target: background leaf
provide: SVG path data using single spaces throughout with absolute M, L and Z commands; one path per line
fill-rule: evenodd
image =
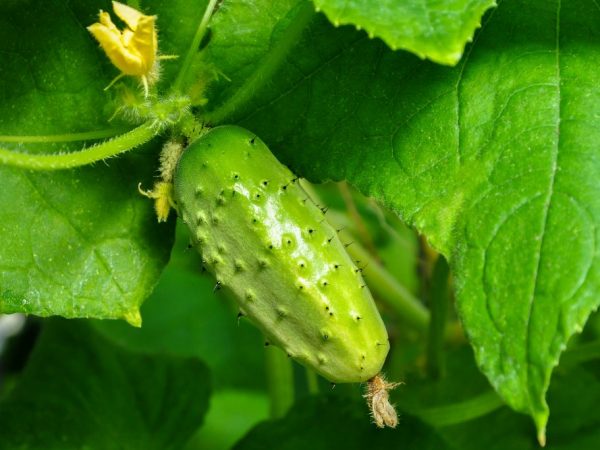
M 358 29 L 363 29 L 372 37 L 379 37 L 394 50 L 398 48 L 409 50 L 422 58 L 427 58 L 439 63 L 453 65 L 461 58 L 465 44 L 471 41 L 475 29 L 479 27 L 482 14 L 497 3 L 493 0 L 454 0 L 439 2 L 416 0 L 385 0 L 374 2 L 366 0 L 349 1 L 343 0 L 313 0 L 317 8 L 323 11 L 334 25 L 354 24 Z
M 559 367 L 548 392 L 548 400 L 552 413 L 548 425 L 547 450 L 591 450 L 596 448 L 600 438 L 600 413 L 596 406 L 600 400 L 600 382 L 598 364 L 589 364 L 579 367 Z M 504 407 L 479 418 L 456 425 L 441 428 L 440 433 L 446 440 L 457 448 L 468 450 L 478 450 L 483 448 L 494 450 L 512 449 L 517 450 L 535 450 L 541 448 L 531 432 L 531 427 L 525 417 L 515 413 Z M 463 368 L 455 367 L 455 371 L 447 379 L 450 383 L 438 383 L 438 402 L 443 395 L 455 395 L 457 388 L 460 391 L 474 379 L 472 370 L 463 371 L 465 367 L 470 367 L 473 363 L 461 355 L 456 361 L 463 361 Z M 419 389 L 406 390 L 405 394 L 412 396 L 414 401 L 419 398 Z M 463 383 L 454 383 L 450 380 L 459 376 Z
M 390 429 L 380 430 L 367 420 L 368 412 L 364 402 L 358 402 L 353 398 L 329 394 L 299 401 L 283 419 L 261 423 L 256 427 L 233 448 L 237 450 L 276 448 L 286 450 L 311 448 L 316 450 L 337 448 L 352 449 L 379 448 L 428 449 L 442 450 L 451 448 L 433 430 L 416 419 L 406 415 L 402 417 L 399 426 L 394 430 Z
M 204 449 L 227 450 L 254 425 L 268 417 L 269 401 L 267 397 L 263 339 L 259 331 L 247 320 L 238 320 L 234 302 L 221 291 L 213 292 L 215 281 L 208 273 L 201 276 L 201 258 L 195 250 L 188 249 L 189 235 L 184 225 L 180 224 L 171 258 L 163 273 L 155 290 L 141 308 L 143 324 L 142 328 L 133 328 L 120 321 L 93 321 L 94 327 L 106 338 L 132 351 L 158 353 L 179 357 L 200 358 L 211 370 L 213 390 L 205 424 L 186 445 L 186 450 Z
M 449 259 L 456 283 L 458 308 L 481 367 L 503 398 L 515 409 L 532 415 L 542 436 L 549 411 L 543 396 L 549 385 L 551 371 L 570 336 L 579 330 L 599 303 L 600 267 L 596 245 L 600 237 L 597 224 L 600 220 L 599 186 L 600 164 L 597 157 L 596 105 L 599 92 L 593 62 L 600 59 L 599 9 L 593 0 L 561 5 L 559 1 L 520 2 L 505 0 L 491 13 L 459 66 L 453 69 L 436 66 L 407 55 L 397 54 L 347 28 L 335 30 L 318 18 L 286 60 L 276 79 L 257 91 L 252 101 L 240 106 L 228 117 L 260 135 L 295 172 L 312 180 L 347 179 L 367 195 L 378 198 L 428 237 L 429 241 Z M 216 66 L 225 55 L 214 56 Z
M 200 424 L 208 406 L 209 386 L 209 374 L 207 369 L 198 359 L 138 354 L 119 348 L 97 334 L 86 322 L 55 320 L 47 322 L 25 369 L 17 384 L 0 404 L 0 449 L 59 449 L 63 450 L 84 448 L 145 449 L 180 449 Z

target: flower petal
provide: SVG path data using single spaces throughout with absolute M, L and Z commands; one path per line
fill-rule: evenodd
M 127 5 L 123 4 L 119 2 L 113 1 L 113 9 L 116 15 L 127 24 L 127 25 L 131 30 L 136 31 L 138 24 L 139 19 L 143 17 L 148 17 L 143 14 L 139 11 Z
M 115 31 L 100 23 L 95 23 L 87 28 L 96 39 L 112 63 L 123 73 L 127 75 L 135 75 L 140 76 L 146 74 L 147 70 L 138 52 L 125 47 L 121 38 L 122 37 L 118 30 Z

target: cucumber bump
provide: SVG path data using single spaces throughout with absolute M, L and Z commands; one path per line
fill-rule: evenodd
M 241 313 L 251 319 L 274 345 L 281 347 L 291 357 L 314 370 L 332 382 L 365 382 L 379 373 L 389 350 L 387 331 L 360 272 L 346 252 L 335 231 L 326 221 L 322 211 L 310 200 L 290 171 L 279 162 L 260 139 L 245 129 L 234 126 L 221 126 L 210 130 L 186 149 L 178 163 L 174 179 L 174 193 L 180 215 L 189 228 L 195 246 L 202 255 L 206 267 L 215 277 L 219 286 L 232 292 L 239 305 Z

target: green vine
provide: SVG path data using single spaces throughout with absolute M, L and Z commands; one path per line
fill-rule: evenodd
M 436 427 L 453 425 L 469 421 L 488 414 L 503 406 L 504 404 L 501 398 L 497 395 L 495 391 L 489 391 L 465 401 L 430 408 L 426 408 L 418 410 L 412 410 L 411 413 L 417 416 L 426 422 Z
M 72 168 L 90 164 L 126 152 L 151 140 L 161 129 L 151 120 L 132 130 L 119 136 L 83 149 L 79 151 L 54 154 L 42 154 L 22 153 L 0 147 L 0 163 L 23 169 L 36 170 L 55 170 Z
M 264 84 L 268 82 L 284 60 L 290 49 L 298 43 L 305 29 L 309 24 L 315 14 L 314 6 L 309 2 L 303 2 L 293 22 L 287 30 L 285 35 L 279 40 L 265 57 L 254 72 L 248 79 L 228 100 L 215 110 L 206 114 L 204 118 L 207 122 L 214 125 L 223 123 L 228 119 L 241 107 L 249 101 Z
M 116 128 L 108 128 L 108 129 L 76 133 L 71 133 L 55 135 L 0 135 L 0 142 L 11 143 L 48 143 L 73 142 L 109 138 L 116 136 L 128 130 L 124 129 Z
M 208 28 L 209 23 L 217 4 L 219 0 L 210 0 L 197 29 L 187 53 L 178 73 L 177 77 L 172 86 L 172 90 L 177 91 L 181 90 L 184 81 L 193 62 L 193 60 L 204 37 Z

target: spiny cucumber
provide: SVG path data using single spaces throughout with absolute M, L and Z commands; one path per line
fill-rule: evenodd
M 314 370 L 332 382 L 364 382 L 376 376 L 381 369 L 389 349 L 387 332 L 360 271 L 348 255 L 336 232 L 326 221 L 323 213 L 308 197 L 293 174 L 279 162 L 260 139 L 245 129 L 234 126 L 222 126 L 210 130 L 186 149 L 178 163 L 174 179 L 174 193 L 180 215 L 191 231 L 193 242 L 202 255 L 205 266 L 215 276 L 219 286 L 232 292 L 239 303 L 240 311 L 254 322 L 272 343 L 282 348 L 291 357 Z

